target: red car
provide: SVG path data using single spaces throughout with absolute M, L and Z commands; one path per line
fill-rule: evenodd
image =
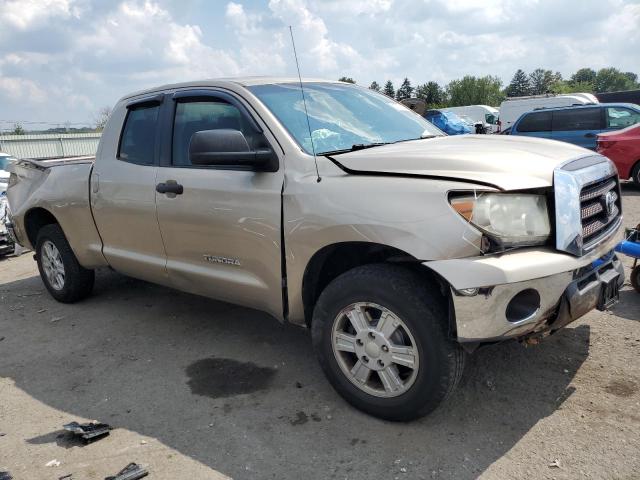
M 606 156 L 614 162 L 618 170 L 620 179 L 632 179 L 636 185 L 640 186 L 640 122 L 624 129 L 606 133 L 597 134 L 597 152 Z

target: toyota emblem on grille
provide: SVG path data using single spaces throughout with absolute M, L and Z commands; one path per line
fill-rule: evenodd
M 610 216 L 612 215 L 614 210 L 615 204 L 615 196 L 613 192 L 614 191 L 608 191 L 605 197 L 605 203 L 607 215 Z

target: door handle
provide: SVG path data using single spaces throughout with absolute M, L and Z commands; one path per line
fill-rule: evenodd
M 595 138 L 597 134 L 589 132 L 591 133 L 587 133 L 583 136 L 586 138 Z
M 182 195 L 184 190 L 182 185 L 177 183 L 175 180 L 167 180 L 166 182 L 157 184 L 156 187 L 156 191 L 162 194 L 166 194 L 169 196 Z

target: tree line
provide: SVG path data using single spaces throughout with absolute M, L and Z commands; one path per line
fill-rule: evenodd
M 467 75 L 460 79 L 454 80 L 443 86 L 432 80 L 414 87 L 406 76 L 396 91 L 392 81 L 388 80 L 383 86 L 374 80 L 368 87 L 398 100 L 414 97 L 422 98 L 429 108 L 439 108 L 480 104 L 497 106 L 507 97 L 515 97 L 551 93 L 555 94 L 580 92 L 591 93 L 598 93 L 639 89 L 638 74 L 631 72 L 624 72 L 612 67 L 596 70 L 589 68 L 581 68 L 567 79 L 559 72 L 538 68 L 529 73 L 518 68 L 510 83 L 503 88 L 503 83 L 498 77 L 489 75 L 480 77 Z M 352 77 L 340 77 L 339 81 L 357 83 Z

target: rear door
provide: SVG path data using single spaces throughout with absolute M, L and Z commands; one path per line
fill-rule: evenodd
M 596 135 L 603 130 L 603 109 L 599 107 L 581 107 L 553 111 L 552 130 L 551 138 L 555 140 L 563 141 L 594 150 L 596 149 Z
M 511 133 L 513 135 L 531 136 L 541 138 L 550 138 L 551 130 L 551 123 L 552 117 L 551 112 L 541 111 L 535 111 L 524 114 L 515 124 L 512 128 Z
M 113 268 L 124 274 L 158 283 L 167 283 L 167 278 L 165 266 L 166 258 L 156 214 L 155 195 L 156 176 L 158 169 L 158 129 L 162 95 L 138 100 L 115 112 L 112 121 L 123 127 L 116 131 L 109 129 L 103 134 L 107 137 L 103 140 L 92 174 L 91 195 L 93 215 L 103 242 L 103 254 Z
M 167 268 L 172 284 L 179 289 L 268 311 L 278 318 L 283 317 L 281 255 L 281 195 L 284 179 L 282 164 L 277 172 L 256 172 L 242 165 L 218 166 L 192 165 L 189 156 L 189 143 L 194 133 L 205 130 L 226 129 L 241 130 L 252 149 L 278 146 L 261 120 L 249 113 L 249 106 L 236 96 L 214 90 L 194 90 L 177 92 L 166 106 L 167 129 L 163 146 L 162 160 L 158 176 L 158 184 L 175 184 L 181 186 L 181 194 L 156 192 L 159 222 L 167 255 Z

